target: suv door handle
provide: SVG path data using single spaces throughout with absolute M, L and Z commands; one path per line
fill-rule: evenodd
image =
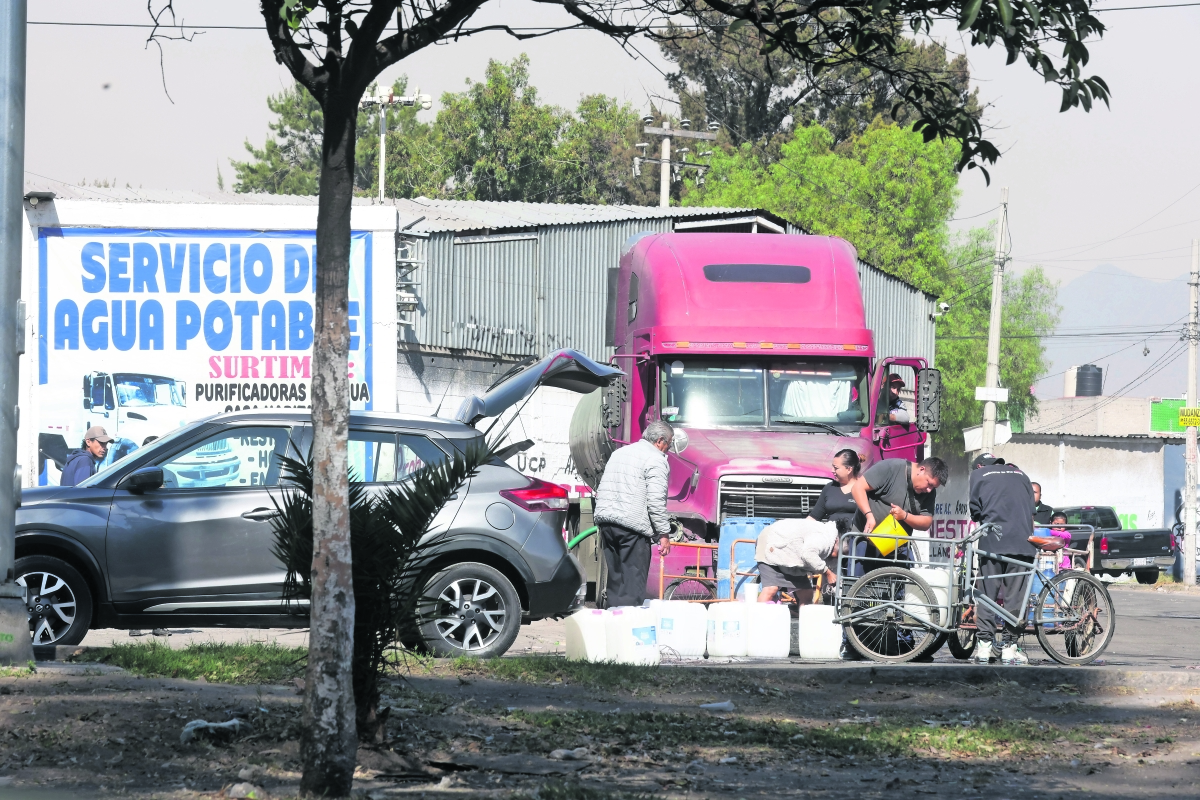
M 241 515 L 243 518 L 255 521 L 266 521 L 274 517 L 278 516 L 279 512 L 277 510 L 265 508 L 259 508 L 251 511 L 245 512 Z

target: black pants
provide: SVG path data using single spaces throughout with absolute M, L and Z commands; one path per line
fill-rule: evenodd
M 1030 575 L 1011 576 L 1012 573 L 1028 572 L 1035 556 L 1030 555 L 1002 554 L 1009 558 L 1024 562 L 1030 566 L 1019 565 L 981 556 L 978 575 L 988 579 L 980 581 L 982 591 L 985 596 L 1003 606 L 1009 614 L 1016 615 L 1020 610 L 1022 603 L 1022 595 L 1028 591 Z M 1003 629 L 1006 634 L 1013 635 L 1024 629 L 1023 619 L 1020 625 L 1015 627 L 991 611 L 977 606 L 976 611 L 978 629 L 982 638 L 994 638 L 1003 621 Z M 1006 576 L 991 578 L 987 576 Z
M 641 605 L 645 598 L 651 555 L 651 542 L 646 536 L 620 526 L 605 524 L 599 524 L 599 529 L 608 575 L 606 590 L 606 607 Z

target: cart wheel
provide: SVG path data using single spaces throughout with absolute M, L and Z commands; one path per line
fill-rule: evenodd
M 953 634 L 949 636 L 947 644 L 952 655 L 959 660 L 966 660 L 970 659 L 974 652 L 976 646 L 977 636 L 975 630 L 965 629 L 959 629 Z
M 695 601 L 708 601 L 716 599 L 715 588 L 711 582 L 691 578 L 677 579 L 667 586 L 664 592 L 664 600 Z
M 917 658 L 924 659 L 931 659 L 947 642 L 949 638 L 949 634 L 939 632 L 934 639 L 920 654 Z
M 1100 656 L 1109 644 L 1115 631 L 1115 614 L 1108 589 L 1095 577 L 1085 572 L 1072 570 L 1059 573 L 1047 582 L 1037 600 L 1034 615 L 1034 623 L 1038 640 L 1045 652 L 1057 662 L 1070 665 L 1088 664 Z
M 855 616 L 846 628 L 848 638 L 858 650 L 872 660 L 888 663 L 903 663 L 916 658 L 928 649 L 939 636 L 929 625 L 940 625 L 940 611 L 937 598 L 927 583 L 912 571 L 897 567 L 884 567 L 868 573 L 856 582 L 849 595 L 843 599 L 842 617 Z

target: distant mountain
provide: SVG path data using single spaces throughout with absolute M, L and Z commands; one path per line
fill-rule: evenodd
M 1145 330 L 1161 328 L 1186 314 L 1188 293 L 1186 275 L 1173 281 L 1156 281 L 1131 274 L 1111 265 L 1102 265 L 1059 288 L 1058 300 L 1062 308 L 1059 333 L 1073 333 L 1104 328 L 1119 330 L 1125 326 L 1144 326 Z M 1054 338 L 1046 340 L 1047 355 L 1054 361 L 1048 373 L 1059 373 L 1074 365 L 1093 363 L 1105 369 L 1104 395 L 1112 394 L 1140 376 L 1178 340 L 1165 337 L 1147 340 L 1150 355 L 1143 355 L 1143 342 L 1113 336 L 1097 336 L 1085 338 Z M 1181 396 L 1186 382 L 1186 356 L 1182 356 L 1127 392 L 1127 396 Z M 1062 396 L 1063 376 L 1055 375 L 1037 384 L 1037 396 L 1048 399 Z M 1122 352 L 1104 357 L 1122 348 Z

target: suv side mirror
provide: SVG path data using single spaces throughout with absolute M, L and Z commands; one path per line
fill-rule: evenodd
M 917 371 L 917 416 L 916 423 L 918 430 L 925 432 L 937 432 L 941 427 L 940 404 L 942 389 L 942 384 L 939 370 L 932 368 L 924 368 Z
M 140 492 L 162 488 L 164 481 L 164 475 L 161 467 L 152 466 L 139 469 L 129 475 L 124 482 L 124 487 L 133 492 Z

